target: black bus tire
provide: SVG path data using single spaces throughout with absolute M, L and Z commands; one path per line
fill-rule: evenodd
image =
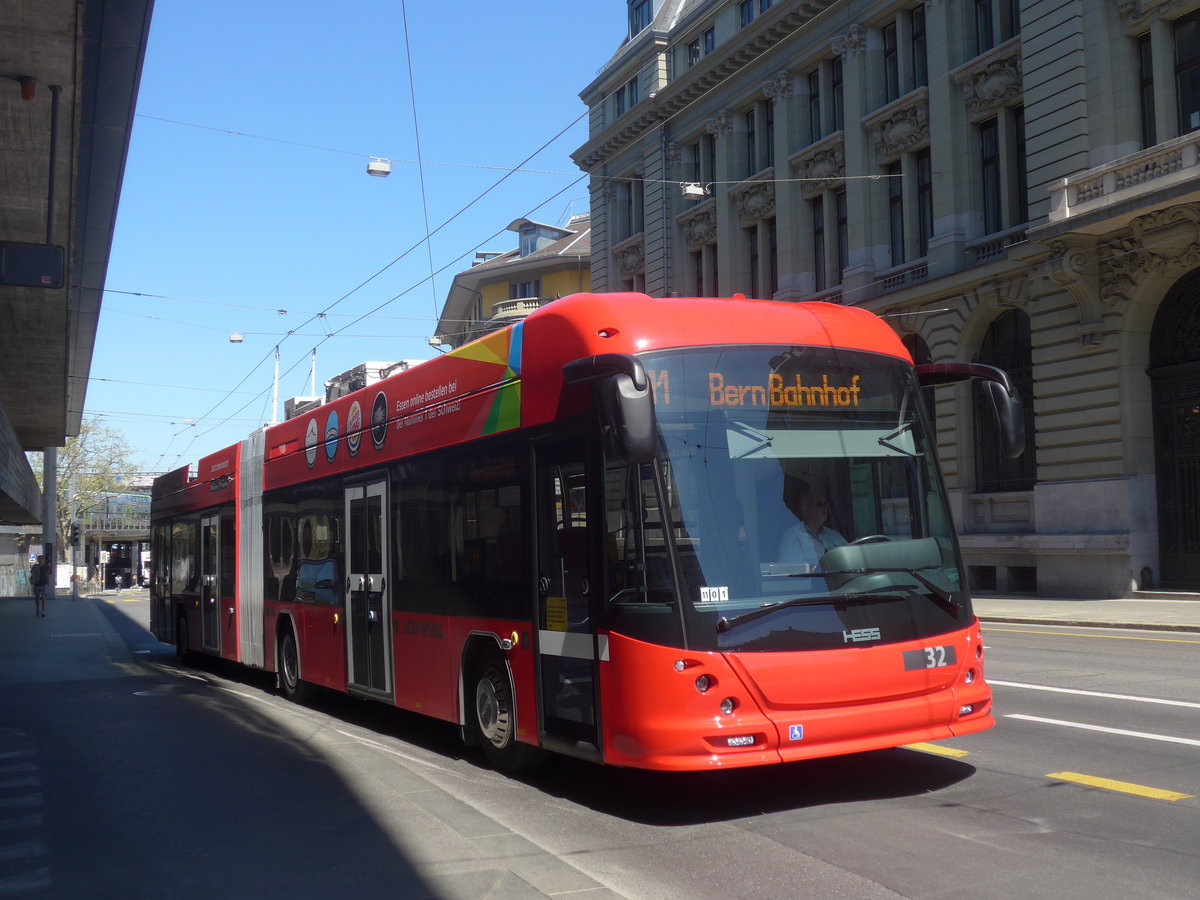
M 293 702 L 302 703 L 310 697 L 311 686 L 299 678 L 299 659 L 298 648 L 293 629 L 290 625 L 285 625 L 279 634 L 278 669 L 279 685 L 284 696 Z
M 469 719 L 490 765 L 497 770 L 512 774 L 530 769 L 543 762 L 545 754 L 542 749 L 517 741 L 514 695 L 510 676 L 502 659 L 495 653 L 487 653 L 476 667 L 470 699 Z

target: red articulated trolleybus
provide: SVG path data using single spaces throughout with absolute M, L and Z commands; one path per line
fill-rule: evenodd
M 154 486 L 152 630 L 185 656 L 204 653 L 276 673 L 282 693 L 297 699 L 319 685 L 456 723 L 498 769 L 529 766 L 547 750 L 608 764 L 666 771 L 752 766 L 884 748 L 977 732 L 993 724 L 979 625 L 971 605 L 921 386 L 977 378 L 996 409 L 1006 453 L 1016 455 L 1024 441 L 1020 402 L 1004 372 L 972 363 L 917 366 L 891 328 L 865 310 L 821 302 L 791 303 L 743 299 L 657 299 L 629 293 L 562 297 L 509 327 L 284 422 L 157 480 Z

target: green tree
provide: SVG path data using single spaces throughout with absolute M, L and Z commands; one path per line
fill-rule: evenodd
M 66 446 L 57 450 L 57 473 L 56 477 L 57 513 L 55 544 L 58 561 L 67 561 L 68 537 L 73 514 L 81 516 L 103 504 L 105 495 L 127 489 L 120 479 L 139 469 L 132 456 L 133 451 L 121 434 L 105 426 L 96 417 L 84 417 L 79 435 L 68 440 Z M 39 485 L 43 489 L 43 455 L 40 451 L 27 454 Z

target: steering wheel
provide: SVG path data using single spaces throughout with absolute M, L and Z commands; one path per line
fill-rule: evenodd
M 891 541 L 891 537 L 883 534 L 874 534 L 861 537 L 849 542 L 849 545 L 859 545 L 887 541 Z

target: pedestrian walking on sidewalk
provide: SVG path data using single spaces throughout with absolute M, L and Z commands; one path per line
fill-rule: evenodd
M 115 577 L 115 584 L 116 592 L 120 594 L 122 587 L 123 578 L 121 574 L 117 574 Z
M 35 616 L 45 617 L 46 597 L 49 584 L 49 567 L 45 564 L 44 556 L 39 555 L 35 564 L 30 570 L 30 582 L 33 588 L 35 603 Z

